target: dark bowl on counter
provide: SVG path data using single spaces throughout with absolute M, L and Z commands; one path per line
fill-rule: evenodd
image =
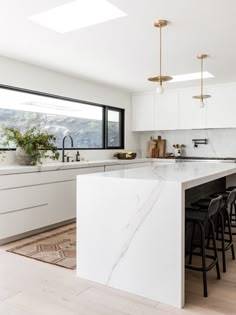
M 135 152 L 123 152 L 121 153 L 117 153 L 113 156 L 115 157 L 122 160 L 126 160 L 135 159 L 137 155 Z

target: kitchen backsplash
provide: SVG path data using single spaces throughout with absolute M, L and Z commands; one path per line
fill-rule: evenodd
M 141 152 L 142 150 L 142 157 L 145 157 L 146 151 L 147 142 L 150 138 L 150 136 L 157 137 L 159 134 L 162 138 L 167 140 L 166 152 L 174 152 L 173 144 L 183 144 L 186 146 L 183 151 L 183 156 L 210 157 L 236 157 L 236 129 L 205 129 L 203 130 L 187 130 L 165 131 L 144 132 L 140 133 L 140 139 L 139 137 Z M 208 145 L 200 144 L 196 149 L 191 139 L 204 139 L 208 139 Z
M 174 153 L 173 144 L 184 144 L 185 146 L 182 156 L 211 157 L 236 157 L 236 129 L 207 129 L 205 130 L 187 130 L 165 131 L 141 132 L 135 134 L 139 136 L 139 149 L 126 149 L 126 151 L 132 151 L 137 152 L 137 157 L 146 157 L 146 152 L 147 142 L 151 136 L 157 138 L 158 135 L 167 140 L 166 152 L 170 153 Z M 112 158 L 115 152 L 123 150 L 80 150 L 81 158 L 88 160 L 99 160 Z M 5 159 L 0 153 L 0 165 L 11 165 L 16 163 L 15 158 L 15 151 L 6 152 Z M 191 139 L 204 139 L 208 139 L 208 145 L 200 144 L 196 149 Z M 50 159 L 48 162 L 52 162 Z

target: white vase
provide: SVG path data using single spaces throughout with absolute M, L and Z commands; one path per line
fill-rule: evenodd
M 182 149 L 180 148 L 174 148 L 174 155 L 177 157 L 181 156 L 182 152 Z
M 16 159 L 18 163 L 18 164 L 23 165 L 30 165 L 32 161 L 32 159 L 25 151 L 22 147 L 17 147 L 16 150 Z

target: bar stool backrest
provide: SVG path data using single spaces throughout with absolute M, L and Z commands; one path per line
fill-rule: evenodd
M 210 218 L 214 215 L 221 209 L 222 203 L 222 197 L 221 195 L 217 197 L 212 199 L 209 205 L 208 210 L 208 218 Z
M 236 189 L 232 190 L 229 194 L 229 196 L 228 196 L 226 205 L 229 212 L 230 212 L 233 205 L 235 205 L 236 199 Z

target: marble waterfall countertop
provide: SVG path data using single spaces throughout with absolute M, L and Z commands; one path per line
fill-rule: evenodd
M 98 160 L 84 161 L 76 162 L 52 162 L 41 164 L 43 165 L 32 166 L 10 165 L 0 166 L 0 175 L 16 174 L 36 172 L 49 171 L 63 170 L 72 169 L 86 168 L 99 166 L 118 165 L 138 163 L 142 163 L 159 161 L 162 162 L 175 163 L 175 160 L 162 159 L 140 158 L 130 160 L 122 160 L 114 159 Z
M 157 163 L 153 166 L 142 168 L 77 176 L 77 222 L 78 226 L 77 243 L 77 276 L 92 281 L 177 307 L 183 307 L 185 302 L 185 271 L 184 267 L 185 247 L 185 190 L 225 176 L 232 186 L 236 184 L 236 167 L 236 163 L 217 163 L 185 162 L 168 164 Z
M 160 181 L 173 182 L 178 182 L 184 185 L 184 189 L 186 189 L 215 179 L 233 174 L 236 172 L 236 163 L 219 163 L 185 162 L 183 163 L 159 163 L 154 166 L 136 169 L 116 171 L 102 173 L 98 173 L 87 175 L 91 176 L 109 178 L 132 179 L 144 179 Z

